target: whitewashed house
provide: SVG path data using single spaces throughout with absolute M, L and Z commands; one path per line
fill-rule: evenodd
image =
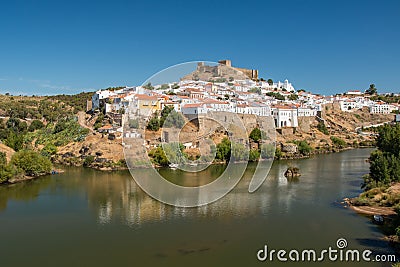
M 276 128 L 289 127 L 298 127 L 298 119 L 297 108 L 294 108 L 286 106 L 275 106 L 270 109 L 274 118 Z
M 395 106 L 390 104 L 384 103 L 374 103 L 376 104 L 372 105 L 369 107 L 370 113 L 375 114 L 389 114 L 393 112 L 391 111 L 397 110 L 399 109 Z
M 192 115 L 207 114 L 207 109 L 205 104 L 203 103 L 194 103 L 192 104 L 186 104 L 182 106 L 181 107 L 182 114 L 187 115 Z

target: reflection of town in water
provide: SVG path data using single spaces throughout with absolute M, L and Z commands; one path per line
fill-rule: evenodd
M 0 188 L 0 209 L 5 210 L 9 201 L 17 200 L 32 201 L 46 190 L 53 193 L 58 192 L 80 194 L 86 198 L 91 211 L 95 213 L 99 224 L 122 223 L 133 227 L 148 222 L 165 221 L 176 218 L 190 218 L 213 217 L 222 219 L 232 217 L 248 217 L 269 214 L 278 206 L 281 212 L 289 213 L 297 200 L 303 201 L 321 198 L 324 190 L 329 186 L 329 192 L 335 193 L 339 190 L 344 196 L 347 185 L 339 180 L 344 179 L 363 165 L 364 155 L 348 157 L 344 154 L 323 156 L 339 158 L 339 160 L 325 160 L 321 159 L 282 161 L 274 163 L 268 176 L 261 188 L 254 193 L 248 193 L 248 186 L 256 166 L 254 162 L 249 164 L 243 177 L 239 183 L 231 192 L 221 199 L 211 204 L 195 208 L 179 208 L 167 205 L 155 200 L 149 196 L 138 187 L 128 171 L 111 172 L 107 173 L 85 168 L 67 168 L 65 173 L 55 176 L 44 177 L 25 183 L 17 184 L 7 188 Z M 195 186 L 201 183 L 210 182 L 223 173 L 225 166 L 221 165 L 212 165 L 202 172 L 184 172 L 179 170 L 163 169 L 158 171 L 171 182 L 186 186 Z M 298 166 L 303 174 L 298 181 L 290 181 L 283 174 L 289 165 Z M 334 177 L 326 180 L 325 177 Z M 364 171 L 359 171 L 361 176 Z
M 249 217 L 269 213 L 270 209 L 275 209 L 271 205 L 279 206 L 281 212 L 290 213 L 293 202 L 302 198 L 318 198 L 326 185 L 323 180 L 324 175 L 330 175 L 332 171 L 338 179 L 345 177 L 350 165 L 353 170 L 360 167 L 360 161 L 356 159 L 352 161 L 344 161 L 304 160 L 275 162 L 272 167 L 267 179 L 259 190 L 252 194 L 248 193 L 248 186 L 255 168 L 257 164 L 249 164 L 244 176 L 237 186 L 223 198 L 211 204 L 195 208 L 179 208 L 163 204 L 151 198 L 139 188 L 127 172 L 114 173 L 110 175 L 96 172 L 94 177 L 88 184 L 88 197 L 90 208 L 97 213 L 99 224 L 106 224 L 116 220 L 131 226 L 139 225 L 148 222 L 164 221 L 174 218 L 181 218 L 185 217 L 194 218 L 207 217 L 226 218 L 238 216 L 243 217 Z M 162 174 L 174 182 L 193 187 L 193 178 L 186 175 L 196 175 L 205 179 L 211 179 L 203 173 L 190 173 L 186 174 L 177 170 L 164 169 Z M 288 165 L 295 165 L 305 172 L 301 178 L 302 188 L 300 192 L 297 185 L 300 181 L 288 179 L 283 175 Z M 224 170 L 218 165 L 212 165 L 204 172 L 219 174 Z M 331 190 L 343 191 L 344 185 L 339 181 L 335 181 Z

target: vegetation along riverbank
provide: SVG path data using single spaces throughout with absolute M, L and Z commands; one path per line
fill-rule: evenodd
M 377 150 L 372 152 L 369 159 L 370 167 L 370 172 L 363 177 L 363 184 L 364 192 L 357 197 L 344 200 L 354 211 L 370 216 L 379 215 L 384 218 L 382 228 L 383 232 L 387 235 L 387 239 L 391 241 L 399 250 L 400 246 L 400 124 L 395 125 L 387 125 L 381 126 L 377 129 L 378 135 L 376 139 Z

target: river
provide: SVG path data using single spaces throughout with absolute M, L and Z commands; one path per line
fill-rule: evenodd
M 65 167 L 65 173 L 45 177 L 13 185 L 0 187 L 0 266 L 221 266 L 276 266 L 279 262 L 258 262 L 256 252 L 267 244 L 269 249 L 304 249 L 311 248 L 319 250 L 335 247 L 337 238 L 346 238 L 349 248 L 362 250 L 369 249 L 376 253 L 393 253 L 386 243 L 380 240 L 383 236 L 376 225 L 372 224 L 369 218 L 356 214 L 339 203 L 344 197 L 355 196 L 360 193 L 361 176 L 369 171 L 367 159 L 371 149 L 357 149 L 333 154 L 321 155 L 308 159 L 274 162 L 267 179 L 259 190 L 252 194 L 246 192 L 254 165 L 250 165 L 243 178 L 236 188 L 221 200 L 199 208 L 176 208 L 159 203 L 148 196 L 135 184 L 128 171 L 103 172 L 85 168 Z M 299 167 L 302 175 L 297 182 L 288 182 L 283 173 L 289 164 Z M 175 170 L 164 169 L 159 171 L 177 183 L 189 178 Z M 221 172 L 221 165 L 213 165 L 206 174 L 217 174 Z M 337 266 L 350 265 L 365 266 L 365 263 L 330 262 Z M 297 263 L 284 263 L 283 266 L 297 266 Z M 211 179 L 204 173 L 199 179 Z M 383 266 L 375 262 L 367 265 Z

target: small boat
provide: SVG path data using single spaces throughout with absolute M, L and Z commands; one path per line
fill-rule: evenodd
M 384 220 L 383 216 L 381 215 L 373 215 L 373 221 L 377 224 L 383 224 Z
M 169 164 L 169 167 L 172 169 L 177 169 L 179 165 L 177 164 Z

